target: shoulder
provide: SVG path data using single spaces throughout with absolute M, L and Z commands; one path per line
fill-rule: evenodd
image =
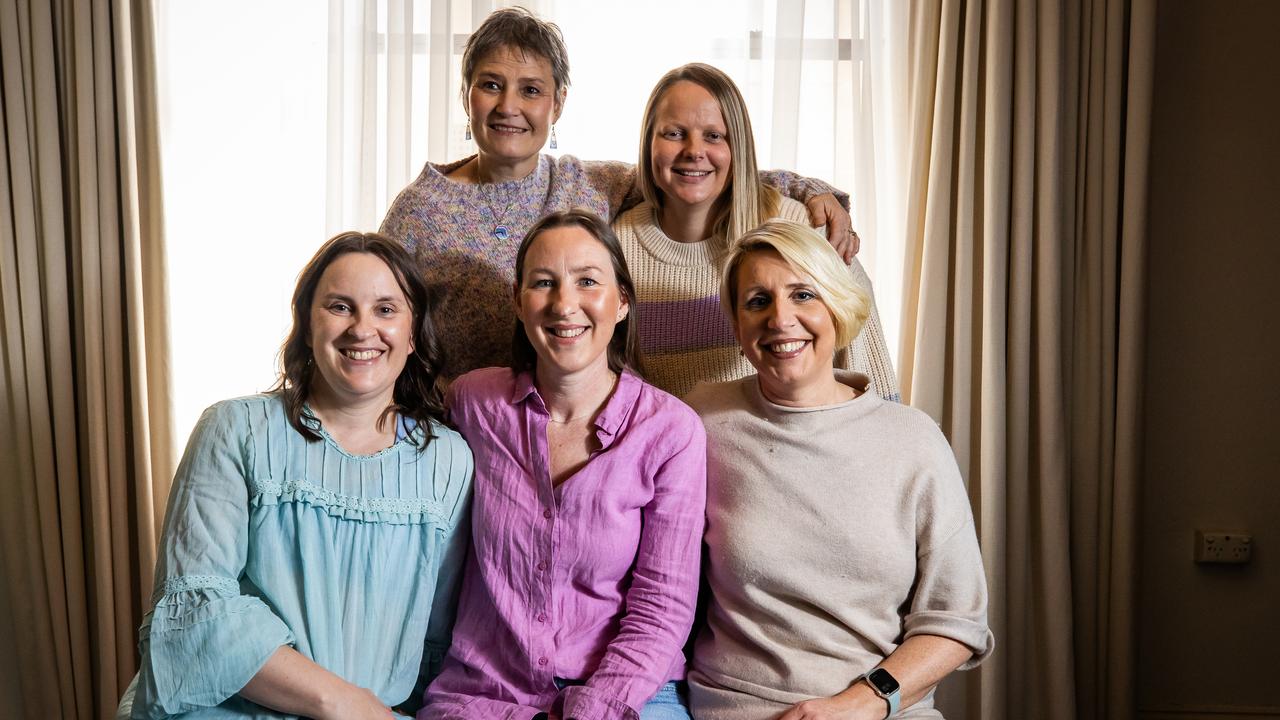
M 620 214 L 613 223 L 613 229 L 620 239 L 625 234 L 634 234 L 637 230 L 653 225 L 651 207 L 647 202 L 643 202 L 638 205 Z
M 674 428 L 695 429 L 702 432 L 702 422 L 693 408 L 673 395 L 644 380 L 637 377 L 636 381 L 641 384 L 637 399 L 637 410 L 648 416 L 662 418 L 664 423 Z
M 809 213 L 805 205 L 798 201 L 788 197 L 781 197 L 778 213 L 776 217 L 783 219 L 802 223 L 808 225 L 809 219 Z
M 514 388 L 517 375 L 512 369 L 505 367 L 488 367 L 471 371 L 455 379 L 449 387 L 448 392 L 452 407 L 482 405 L 498 400 L 508 400 Z
M 724 382 L 699 382 L 684 398 L 684 402 L 690 406 L 704 421 L 716 413 L 743 409 L 747 406 L 746 399 L 747 382 L 754 382 L 754 374 L 740 379 Z
M 219 425 L 246 429 L 270 423 L 288 423 L 287 414 L 282 395 L 276 391 L 243 396 L 220 401 L 207 408 L 202 415 L 201 422 L 209 421 Z

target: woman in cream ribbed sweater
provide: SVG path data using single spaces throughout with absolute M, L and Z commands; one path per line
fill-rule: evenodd
M 680 397 L 700 381 L 723 381 L 741 378 L 752 370 L 741 354 L 718 304 L 719 260 L 733 240 L 771 216 L 806 222 L 809 216 L 804 207 L 759 182 L 750 120 L 743 98 L 731 78 L 712 66 L 694 63 L 671 70 L 656 84 L 645 109 L 636 179 L 646 201 L 618 217 L 613 225 L 637 282 L 641 339 L 650 382 Z M 868 374 L 875 394 L 897 402 L 899 388 L 874 305 L 867 326 L 837 357 L 837 366 Z M 856 283 L 871 296 L 870 278 L 855 258 L 848 270 Z
M 723 305 L 746 358 L 758 373 L 730 382 L 698 386 L 685 399 L 701 416 L 707 433 L 708 473 L 705 577 L 710 590 L 706 623 L 698 635 L 689 679 L 691 708 L 697 720 L 877 720 L 888 717 L 940 720 L 931 689 L 952 670 L 974 666 L 990 652 L 986 583 L 969 502 L 951 448 L 931 418 L 916 409 L 885 401 L 869 390 L 866 375 L 832 368 L 834 354 L 858 331 L 870 309 L 869 298 L 850 281 L 838 255 L 808 226 L 775 219 L 744 235 L 728 257 L 722 285 Z

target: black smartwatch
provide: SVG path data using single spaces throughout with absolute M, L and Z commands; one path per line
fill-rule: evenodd
M 874 692 L 887 703 L 888 711 L 885 717 L 889 718 L 896 713 L 900 705 L 900 684 L 888 671 L 880 667 L 876 667 L 858 678 L 858 680 L 865 680 Z

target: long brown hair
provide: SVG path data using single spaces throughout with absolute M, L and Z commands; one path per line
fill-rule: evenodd
M 312 392 L 315 372 L 313 351 L 309 344 L 311 310 L 316 289 L 325 270 L 338 258 L 349 253 L 366 253 L 381 259 L 391 271 L 409 304 L 412 315 L 413 349 L 395 383 L 392 404 L 379 419 L 379 424 L 393 411 L 416 421 L 425 430 L 419 451 L 425 449 L 433 435 L 430 421 L 443 422 L 445 414 L 442 390 L 438 382 L 444 364 L 443 349 L 438 339 L 433 317 L 437 298 L 420 274 L 413 259 L 403 246 L 377 233 L 344 232 L 327 241 L 316 253 L 300 273 L 292 300 L 292 327 L 279 352 L 279 377 L 272 391 L 282 394 L 289 423 L 307 439 L 317 441 L 321 439 L 312 426 L 316 419 L 303 407 Z
M 615 327 L 607 349 L 609 368 L 619 374 L 625 368 L 642 377 L 644 372 L 638 329 L 638 310 L 634 284 L 619 241 L 608 225 L 592 212 L 582 208 L 551 213 L 540 219 L 526 234 L 518 250 L 515 265 L 515 280 L 513 291 L 518 293 L 522 285 L 525 258 L 531 245 L 541 233 L 555 228 L 576 227 L 583 229 L 604 246 L 608 252 L 617 283 L 629 307 L 626 317 Z M 537 355 L 528 337 L 522 321 L 517 316 L 512 342 L 512 368 L 517 372 L 536 369 Z

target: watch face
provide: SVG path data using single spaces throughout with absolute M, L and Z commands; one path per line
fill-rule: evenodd
M 890 695 L 898 691 L 900 686 L 894 677 L 887 671 L 882 668 L 877 668 L 868 674 L 866 678 L 881 695 Z

